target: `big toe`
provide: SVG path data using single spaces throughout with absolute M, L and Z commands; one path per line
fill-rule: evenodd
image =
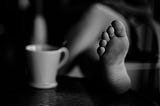
M 120 21 L 116 20 L 111 23 L 113 27 L 115 32 L 114 32 L 116 36 L 121 37 L 126 36 L 126 32 L 125 27 L 123 23 Z

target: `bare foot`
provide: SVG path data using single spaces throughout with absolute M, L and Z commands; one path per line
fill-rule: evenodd
M 129 45 L 129 43 L 125 28 L 122 22 L 116 20 L 111 23 L 111 26 L 108 27 L 106 31 L 102 33 L 102 37 L 99 43 L 99 47 L 98 47 L 97 51 L 100 57 L 100 62 L 102 62 L 102 65 L 104 69 L 105 73 L 105 78 L 107 82 L 109 82 L 110 85 L 113 90 L 117 93 L 122 93 L 126 91 L 130 88 L 131 84 L 131 83 L 130 79 L 126 70 L 125 64 L 124 63 L 126 55 L 128 51 Z

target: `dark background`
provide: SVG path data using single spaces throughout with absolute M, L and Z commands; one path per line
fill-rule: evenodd
M 1 83 L 5 88 L 8 87 L 20 85 L 26 81 L 25 74 L 25 66 L 26 62 L 25 49 L 24 51 L 25 45 L 29 44 L 32 36 L 34 19 L 36 14 L 40 12 L 43 13 L 45 19 L 46 19 L 48 30 L 48 40 L 50 44 L 60 46 L 65 39 L 64 38 L 65 36 L 75 23 L 79 21 L 86 10 L 89 6 L 96 2 L 101 2 L 103 1 L 93 0 L 66 0 L 68 2 L 64 2 L 65 0 L 43 0 L 43 11 L 37 11 L 36 8 L 36 3 L 34 0 L 30 0 L 30 7 L 26 10 L 25 11 L 21 10 L 18 6 L 17 0 L 1 0 L 0 3 L 0 39 L 0 77 Z M 149 61 L 153 59 L 154 61 L 154 55 L 156 59 L 157 53 L 157 49 L 156 37 L 153 37 L 154 42 L 153 43 L 154 48 L 148 53 L 145 55 L 143 51 L 139 52 L 136 47 L 135 46 L 134 42 L 133 41 L 131 45 L 131 49 L 129 52 L 129 56 L 127 57 L 127 61 L 131 61 L 144 62 Z M 148 0 L 147 3 L 143 0 L 121 0 L 129 5 L 136 6 L 134 7 L 138 6 L 151 5 L 153 9 L 153 15 L 155 20 L 159 23 L 160 23 L 160 16 L 158 12 L 160 5 L 160 1 L 158 0 Z M 140 56 L 141 52 L 143 56 L 147 56 L 142 59 L 138 58 L 137 56 Z M 145 17 L 137 17 L 140 23 Z M 124 17 L 129 18 L 126 16 L 128 16 L 125 12 L 119 11 L 123 14 L 124 12 Z M 109 0 L 107 1 L 112 1 L 115 3 L 118 1 L 114 0 Z M 132 50 L 137 50 L 136 53 L 133 54 Z M 137 37 L 131 35 L 133 39 L 137 39 L 134 37 Z M 115 6 L 112 8 L 116 10 Z M 134 32 L 134 27 L 133 29 L 133 34 Z M 132 15 L 129 17 L 133 17 Z

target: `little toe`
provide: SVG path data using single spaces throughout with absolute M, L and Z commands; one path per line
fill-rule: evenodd
M 114 28 L 115 34 L 117 36 L 122 37 L 126 35 L 125 27 L 123 23 L 120 21 L 116 20 L 111 23 Z
M 103 32 L 102 35 L 102 39 L 107 40 L 105 41 L 109 41 L 110 40 L 109 36 L 107 32 Z
M 99 46 L 104 47 L 107 45 L 107 41 L 102 39 L 101 41 L 100 39 Z
M 97 52 L 99 56 L 102 56 L 104 54 L 105 50 L 105 48 L 103 47 L 98 47 Z
M 115 36 L 114 32 L 114 28 L 111 26 L 110 25 L 107 29 L 107 32 L 110 38 L 111 38 Z

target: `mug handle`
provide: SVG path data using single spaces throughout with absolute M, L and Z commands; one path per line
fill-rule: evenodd
M 61 57 L 63 53 L 64 55 L 60 61 L 59 65 L 59 69 L 60 68 L 65 64 L 69 57 L 69 50 L 65 47 L 63 47 L 59 49 L 61 54 Z

